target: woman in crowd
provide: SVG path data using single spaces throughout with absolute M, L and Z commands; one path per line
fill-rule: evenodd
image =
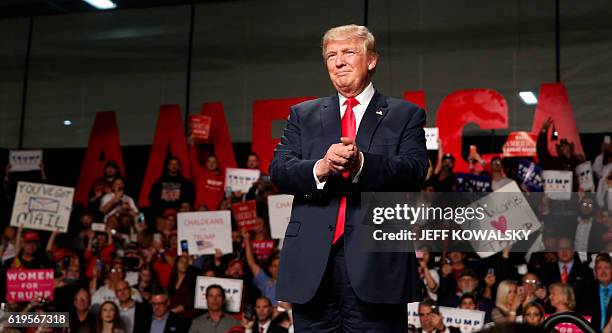
M 436 293 L 440 282 L 440 278 L 437 270 L 429 268 L 430 254 L 428 247 L 422 247 L 420 250 L 420 258 L 418 258 L 419 263 L 418 272 L 421 279 L 422 280 L 429 298 L 437 302 L 438 298 Z
M 523 307 L 523 322 L 533 326 L 540 326 L 543 322 L 545 318 L 544 317 L 545 312 L 543 306 L 537 303 L 529 303 Z
M 521 304 L 524 297 L 524 293 L 519 295 L 517 286 L 512 280 L 504 280 L 499 285 L 497 289 L 496 300 L 495 305 L 497 306 L 492 310 L 491 315 L 492 320 L 497 324 L 502 323 L 515 322 L 516 318 L 521 312 Z
M 192 319 L 196 314 L 193 308 L 194 300 L 194 291 L 196 286 L 197 271 L 195 267 L 191 265 L 191 257 L 184 253 L 180 256 L 179 256 L 175 262 L 170 278 L 168 287 L 168 291 L 170 298 L 170 311 L 186 319 Z
M 575 293 L 570 285 L 559 282 L 550 285 L 549 288 L 550 294 L 549 298 L 551 306 L 555 308 L 555 313 L 565 312 L 574 310 L 576 304 L 575 297 Z
M 117 306 L 114 302 L 109 301 L 105 301 L 100 307 L 99 313 L 97 318 L 96 333 L 125 333 L 120 319 L 119 310 Z
M 141 267 L 139 271 L 138 280 L 137 284 L 132 286 L 140 292 L 143 299 L 144 300 L 148 301 L 151 295 L 151 291 L 159 288 L 159 284 L 156 272 L 154 268 L 150 264 L 146 264 Z

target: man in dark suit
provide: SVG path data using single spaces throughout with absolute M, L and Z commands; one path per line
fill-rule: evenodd
M 597 256 L 595 263 L 595 279 L 596 277 L 593 300 L 594 298 L 591 325 L 597 332 L 601 332 L 609 321 L 612 314 L 612 261 L 609 254 L 605 253 L 602 253 Z
M 576 296 L 576 308 L 583 314 L 591 314 L 593 301 L 592 294 L 594 279 L 593 271 L 586 265 L 581 262 L 575 254 L 572 240 L 566 237 L 561 237 L 558 241 L 557 246 L 558 250 L 557 253 L 558 261 L 549 263 L 542 266 L 541 271 L 539 275 L 544 283 L 548 286 L 556 282 L 561 282 L 569 284 L 573 289 Z
M 169 298 L 168 293 L 164 290 L 157 290 L 153 292 L 150 302 L 152 309 L 152 315 L 145 317 L 142 328 L 144 328 L 144 332 L 157 333 L 171 333 L 186 332 L 189 326 L 183 319 L 169 311 Z
M 427 172 L 428 164 L 424 133 L 425 115 L 423 110 L 408 102 L 384 96 L 374 89 L 371 79 L 376 67 L 377 59 L 374 36 L 363 26 L 350 25 L 330 29 L 323 37 L 323 55 L 331 81 L 338 94 L 305 102 L 292 107 L 285 130 L 269 169 L 272 182 L 281 192 L 294 195 L 291 219 L 286 231 L 277 284 L 277 299 L 293 303 L 294 326 L 297 332 L 406 332 L 406 303 L 419 298 L 419 281 L 415 253 L 375 253 L 366 251 L 361 241 L 361 218 L 364 213 L 360 207 L 361 192 L 378 191 L 409 191 L 419 187 Z
M 115 285 L 115 293 L 119 304 L 120 316 L 126 333 L 141 332 L 145 330 L 142 325 L 150 319 L 151 313 L 151 309 L 148 303 L 137 302 L 132 299 L 130 284 L 124 280 L 120 280 Z
M 245 333 L 286 333 L 289 331 L 287 329 L 278 325 L 272 321 L 273 313 L 273 309 L 271 301 L 265 297 L 259 297 L 255 303 L 255 321 L 245 322 Z

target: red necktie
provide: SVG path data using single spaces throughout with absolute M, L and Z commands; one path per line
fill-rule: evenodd
M 562 270 L 561 279 L 562 283 L 567 283 L 568 277 L 568 268 L 566 264 L 564 264 L 562 268 Z
M 356 121 L 355 116 L 352 108 L 360 103 L 354 98 L 349 98 L 345 101 L 346 109 L 342 118 L 342 136 L 351 138 L 355 140 L 356 134 Z M 343 235 L 346 217 L 346 198 L 344 195 L 341 199 L 338 213 L 334 235 L 333 242 L 334 243 Z M 345 171 L 341 174 L 344 179 L 348 179 L 350 175 L 350 171 Z

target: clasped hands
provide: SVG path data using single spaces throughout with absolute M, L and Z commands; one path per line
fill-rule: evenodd
M 342 137 L 341 142 L 331 145 L 323 158 L 318 161 L 315 168 L 316 175 L 319 181 L 325 181 L 330 174 L 337 172 L 344 172 L 349 171 L 351 175 L 355 175 L 359 170 L 362 163 L 361 158 L 362 158 L 354 139 L 346 137 Z

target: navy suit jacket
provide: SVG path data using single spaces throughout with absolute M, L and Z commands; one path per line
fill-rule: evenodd
M 294 195 L 291 218 L 286 231 L 281 257 L 276 295 L 279 300 L 302 304 L 312 299 L 320 285 L 328 262 L 341 196 L 347 196 L 347 207 L 344 239 L 345 259 L 350 282 L 357 296 L 364 301 L 372 303 L 401 304 L 420 298 L 420 285 L 414 253 L 374 253 L 365 251 L 360 240 L 361 216 L 360 193 L 371 191 L 405 191 L 418 190 L 427 172 L 428 163 L 423 126 L 426 120 L 424 111 L 411 103 L 396 98 L 386 97 L 376 91 L 364 114 L 357 132 L 356 141 L 358 147 L 364 156 L 364 164 L 357 183 L 343 180 L 340 174 L 330 175 L 323 190 L 318 190 L 313 174 L 314 164 L 324 156 L 330 145 L 340 142 L 341 126 L 338 95 L 304 102 L 292 107 L 286 127 L 269 169 L 272 182 L 281 192 Z

